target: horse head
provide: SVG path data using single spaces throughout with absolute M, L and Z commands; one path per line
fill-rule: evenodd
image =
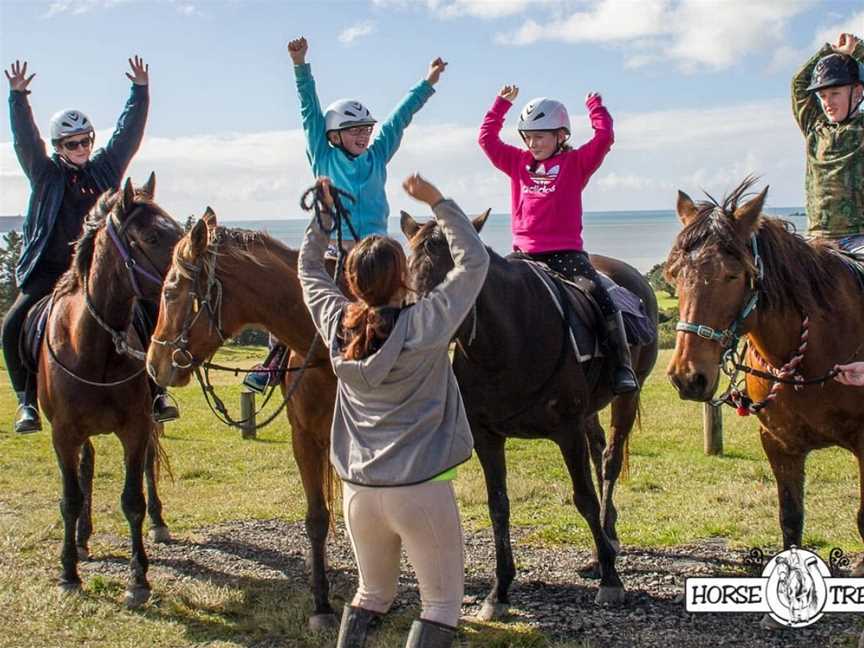
M 442 231 L 434 219 L 421 224 L 405 211 L 401 211 L 400 226 L 408 241 L 411 254 L 409 261 L 409 277 L 410 287 L 419 296 L 426 294 L 443 281 L 447 274 L 454 266 L 448 243 Z M 476 231 L 481 232 L 491 211 L 487 209 L 484 213 L 471 220 Z
M 204 214 L 174 248 L 173 256 L 163 287 L 159 315 L 147 356 L 147 370 L 151 377 L 162 386 L 188 384 L 194 368 L 211 355 L 224 342 L 220 325 L 221 287 L 215 273 L 218 238 L 216 214 L 208 207 Z
M 676 238 L 666 264 L 667 279 L 676 287 L 679 300 L 679 318 L 675 350 L 666 374 L 683 400 L 708 401 L 716 391 L 723 356 L 752 325 L 760 287 L 762 268 L 756 243 L 756 234 L 762 225 L 761 211 L 767 194 L 767 187 L 755 197 L 738 205 L 756 179 L 747 178 L 721 204 L 713 200 L 696 203 L 686 194 L 678 191 L 677 212 L 683 228 Z

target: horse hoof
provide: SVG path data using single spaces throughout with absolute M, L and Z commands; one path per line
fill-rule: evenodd
M 157 543 L 170 543 L 172 539 L 170 532 L 167 526 L 158 526 L 151 529 L 148 534 L 150 541 Z
M 89 561 L 91 556 L 90 555 L 88 547 L 84 546 L 85 547 L 79 546 L 77 548 L 78 561 Z
M 601 605 L 609 605 L 620 604 L 625 601 L 625 591 L 623 587 L 600 587 L 595 599 L 595 603 Z
M 325 632 L 339 628 L 339 622 L 336 617 L 335 613 L 325 613 L 323 614 L 316 614 L 311 616 L 308 623 L 308 629 L 312 632 Z
M 509 604 L 498 602 L 493 603 L 485 600 L 477 617 L 480 621 L 489 621 L 501 619 L 505 617 L 509 614 Z
M 58 588 L 61 594 L 68 595 L 80 593 L 82 589 L 82 585 L 80 581 L 73 582 L 67 581 L 60 581 L 58 584 Z
M 589 580 L 596 580 L 600 578 L 599 564 L 595 561 L 587 563 L 581 567 L 577 568 L 577 573 L 581 578 Z
M 765 630 L 772 631 L 783 629 L 786 627 L 767 614 L 764 614 L 759 623 L 760 627 Z
M 854 578 L 860 578 L 864 577 L 864 557 L 858 563 L 852 570 L 850 576 Z
M 149 600 L 152 591 L 149 588 L 139 587 L 134 589 L 126 589 L 124 601 L 127 608 L 132 609 L 139 608 Z

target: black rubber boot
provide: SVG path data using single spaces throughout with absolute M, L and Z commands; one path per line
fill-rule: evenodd
M 622 313 L 618 311 L 613 315 L 606 318 L 607 340 L 610 352 L 616 363 L 613 371 L 612 386 L 613 393 L 617 395 L 633 392 L 639 389 L 638 380 L 632 367 L 629 345 L 626 338 L 626 332 L 624 326 Z
M 343 610 L 339 633 L 336 648 L 364 648 L 370 624 L 377 619 L 381 616 L 374 612 L 358 607 L 346 605 Z
M 23 404 L 18 407 L 14 428 L 15 432 L 19 434 L 27 434 L 37 432 L 42 430 L 41 420 L 38 410 L 34 405 Z
M 163 423 L 175 420 L 179 418 L 179 411 L 176 405 L 170 400 L 163 388 L 155 387 L 151 384 L 151 388 L 153 388 L 154 399 L 152 407 L 152 414 L 153 420 L 157 423 Z
M 443 624 L 421 619 L 413 621 L 406 644 L 406 648 L 449 648 L 454 644 L 457 629 Z

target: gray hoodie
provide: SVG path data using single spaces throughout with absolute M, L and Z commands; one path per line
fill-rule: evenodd
M 378 351 L 363 360 L 345 360 L 338 338 L 343 311 L 348 301 L 325 270 L 323 258 L 329 240 L 314 220 L 306 231 L 298 262 L 304 300 L 327 347 L 338 383 L 331 437 L 331 461 L 342 480 L 366 486 L 401 486 L 424 482 L 470 458 L 473 443 L 464 407 L 448 354 L 449 343 L 482 288 L 490 259 L 471 222 L 452 200 L 442 200 L 432 209 L 448 241 L 455 264 L 442 283 L 412 306 L 402 311 L 387 339 Z

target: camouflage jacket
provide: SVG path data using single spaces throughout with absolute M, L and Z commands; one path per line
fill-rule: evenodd
M 835 238 L 864 232 L 864 112 L 859 112 L 841 124 L 831 123 L 824 114 L 816 94 L 806 92 L 814 68 L 819 59 L 833 52 L 831 46 L 826 44 L 794 75 L 792 83 L 792 105 L 795 118 L 805 138 L 806 150 L 806 207 L 809 234 L 816 237 Z M 859 63 L 864 63 L 864 43 L 859 43 L 853 53 L 853 58 Z

